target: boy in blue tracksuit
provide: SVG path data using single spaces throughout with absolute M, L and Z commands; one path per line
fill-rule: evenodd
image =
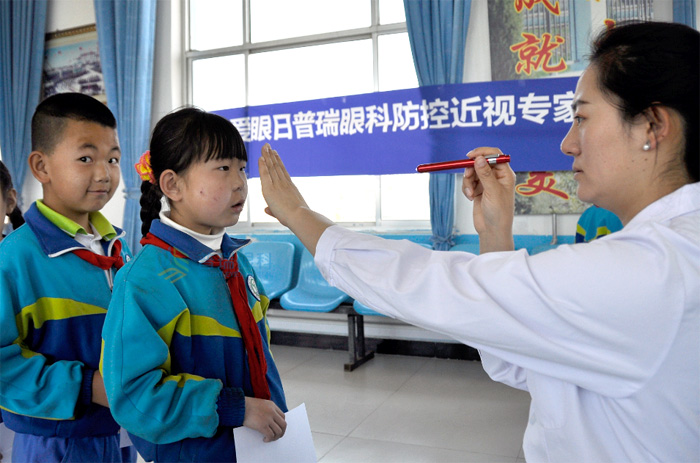
M 16 432 L 12 458 L 14 462 L 35 461 L 120 462 L 119 426 L 111 416 L 99 371 L 100 336 L 116 271 L 128 257 L 128 251 L 122 241 L 124 233 L 111 225 L 99 211 L 110 199 L 118 186 L 120 152 L 114 117 L 106 106 L 93 98 L 79 94 L 59 94 L 44 100 L 37 108 L 32 120 L 32 152 L 29 157 L 30 169 L 42 186 L 43 199 L 34 203 L 25 215 L 26 224 L 3 240 L 0 247 L 0 405 L 6 426 Z
M 143 179 L 141 205 L 143 249 L 119 272 L 103 330 L 103 358 L 100 366 L 114 417 L 129 432 L 138 452 L 149 462 L 201 462 L 236 461 L 233 427 L 244 426 L 257 430 L 269 442 L 284 435 L 286 405 L 281 380 L 270 351 L 270 334 L 266 314 L 269 302 L 248 260 L 238 251 L 249 242 L 228 237 L 224 228 L 237 222 L 247 195 L 246 154 L 242 139 L 231 123 L 222 117 L 193 108 L 183 108 L 164 117 L 155 127 L 149 149 L 136 167 Z

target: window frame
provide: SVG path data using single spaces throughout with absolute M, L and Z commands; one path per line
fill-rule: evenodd
M 190 5 L 192 0 L 184 0 L 182 17 L 183 37 L 183 49 L 184 101 L 188 104 L 193 104 L 193 63 L 198 60 L 240 54 L 244 55 L 245 75 L 245 105 L 249 105 L 249 58 L 251 54 L 290 49 L 314 45 L 320 45 L 370 39 L 372 44 L 373 80 L 373 92 L 379 91 L 379 36 L 400 33 L 407 33 L 407 22 L 384 24 L 379 23 L 379 0 L 370 0 L 371 8 L 371 24 L 367 27 L 281 39 L 256 43 L 251 42 L 251 0 L 242 0 L 243 18 L 243 41 L 242 45 L 203 50 L 190 50 Z M 375 191 L 375 222 L 339 222 L 343 226 L 370 231 L 411 230 L 429 232 L 431 228 L 430 220 L 381 220 L 381 176 L 375 176 L 377 184 Z M 245 216 L 241 216 L 235 232 L 273 231 L 285 228 L 280 223 L 252 222 L 249 202 L 245 211 Z

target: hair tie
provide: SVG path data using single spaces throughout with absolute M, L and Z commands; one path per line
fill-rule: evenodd
M 147 181 L 153 184 L 156 184 L 156 180 L 153 173 L 152 166 L 151 168 L 150 150 L 146 150 L 142 155 L 139 160 L 139 162 L 135 164 L 135 168 L 140 177 L 143 181 Z

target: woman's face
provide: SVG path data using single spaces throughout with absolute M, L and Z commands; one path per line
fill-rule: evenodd
M 573 156 L 574 179 L 578 182 L 578 196 L 583 201 L 592 203 L 610 210 L 621 216 L 628 210 L 638 196 L 639 190 L 645 183 L 649 182 L 648 160 L 652 152 L 642 150 L 647 140 L 645 118 L 641 116 L 631 124 L 624 121 L 621 112 L 606 99 L 598 86 L 596 66 L 591 66 L 581 76 L 577 85 L 573 103 L 574 121 L 568 133 L 561 143 L 561 149 L 565 154 Z

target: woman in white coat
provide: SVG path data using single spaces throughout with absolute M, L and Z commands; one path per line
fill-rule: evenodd
M 525 250 L 514 251 L 512 231 L 515 176 L 507 163 L 489 167 L 482 156 L 499 152 L 498 148 L 478 148 L 468 154 L 477 164 L 464 172 L 463 192 L 474 201 L 474 223 L 480 238 L 481 254 L 433 252 L 416 245 L 350 232 L 309 209 L 290 179 L 277 153 L 266 145 L 259 165 L 268 212 L 292 230 L 315 256 L 316 263 L 328 282 L 381 313 L 445 334 L 480 350 L 484 368 L 493 379 L 530 392 L 533 401 L 523 446 L 527 461 L 635 462 L 650 461 L 677 462 L 700 461 L 700 190 L 698 161 L 700 33 L 679 24 L 643 23 L 615 27 L 596 39 L 590 64 L 577 83 L 573 105 L 574 121 L 560 148 L 572 157 L 579 198 L 613 211 L 624 223 L 623 230 L 590 243 L 565 246 L 530 257 Z

